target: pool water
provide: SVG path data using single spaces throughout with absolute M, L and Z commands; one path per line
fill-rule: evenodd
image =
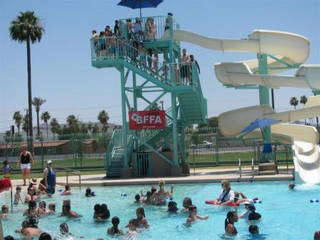
M 313 239 L 313 233 L 320 228 L 320 203 L 310 203 L 310 199 L 320 199 L 320 186 L 314 185 L 298 185 L 294 191 L 288 191 L 288 182 L 270 182 L 266 183 L 233 183 L 232 188 L 237 191 L 243 192 L 250 198 L 257 197 L 263 202 L 256 205 L 257 210 L 262 216 L 262 220 L 259 224 L 260 233 L 264 234 L 264 238 L 253 238 L 248 235 L 248 223 L 241 219 L 235 224 L 239 234 L 234 238 L 224 238 L 224 221 L 227 211 L 231 208 L 225 208 L 204 204 L 204 200 L 213 199 L 220 193 L 221 184 L 207 184 L 175 185 L 174 198 L 180 210 L 182 206 L 182 201 L 185 196 L 191 197 L 200 215 L 209 215 L 209 219 L 205 221 L 199 220 L 190 227 L 185 227 L 187 214 L 169 215 L 166 211 L 166 207 L 144 206 L 147 219 L 150 225 L 150 230 L 142 230 L 139 234 L 139 239 L 193 239 L 247 239 L 294 240 Z M 85 239 L 111 239 L 106 234 L 107 228 L 111 226 L 111 219 L 106 223 L 94 223 L 93 218 L 93 208 L 96 203 L 107 203 L 110 210 L 111 216 L 117 216 L 121 219 L 119 227 L 126 231 L 125 226 L 131 218 L 135 218 L 135 210 L 139 206 L 133 203 L 135 194 L 142 190 L 149 190 L 151 186 L 132 186 L 128 187 L 92 187 L 97 196 L 90 198 L 84 198 L 85 187 L 81 191 L 77 188 L 72 188 L 73 196 L 61 196 L 57 194 L 52 198 L 45 198 L 46 203 L 56 202 L 56 215 L 42 217 L 39 221 L 39 228 L 52 234 L 56 234 L 59 230 L 60 223 L 67 222 L 71 232 L 75 235 L 74 239 L 80 239 L 81 235 Z M 24 219 L 22 215 L 27 206 L 21 204 L 14 208 L 14 212 L 9 214 L 8 219 L 3 221 L 4 233 L 19 237 L 13 230 L 20 228 L 21 223 Z M 80 219 L 71 220 L 60 216 L 62 199 L 71 199 L 72 209 L 83 215 Z M 10 204 L 9 192 L 0 193 L 0 204 Z M 243 207 L 239 207 L 238 212 L 243 213 Z M 127 195 L 123 198 L 123 192 Z

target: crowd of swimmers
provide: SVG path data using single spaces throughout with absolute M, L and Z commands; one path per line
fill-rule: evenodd
M 168 61 L 157 52 L 150 48 L 145 48 L 144 42 L 158 40 L 157 33 L 158 28 L 153 18 L 148 18 L 142 28 L 142 21 L 140 18 L 136 18 L 133 24 L 132 19 L 127 19 L 126 22 L 119 20 L 115 20 L 113 29 L 108 25 L 98 34 L 96 30 L 92 30 L 91 38 L 93 43 L 94 50 L 96 57 L 115 57 L 117 49 L 119 57 L 127 58 L 135 64 L 139 64 L 139 67 L 141 67 L 160 77 L 161 80 L 168 81 L 170 73 L 170 67 Z M 200 67 L 197 61 L 194 57 L 194 55 L 187 54 L 186 49 L 183 49 L 181 55 L 180 64 L 176 63 L 173 63 L 174 74 L 175 80 L 177 84 L 192 84 L 192 69 L 194 65 L 197 70 L 200 75 Z M 170 28 L 169 17 L 173 15 L 169 13 L 163 30 L 167 30 Z M 127 38 L 125 38 L 123 32 L 125 28 L 127 34 Z
M 114 216 L 111 220 L 112 226 L 107 229 L 107 234 L 112 235 L 124 235 L 128 239 L 137 236 L 139 233 L 138 229 L 148 229 L 149 226 L 143 205 L 167 206 L 167 212 L 171 214 L 183 213 L 187 214 L 185 225 L 190 226 L 198 220 L 207 220 L 209 216 L 202 216 L 198 214 L 197 207 L 192 202 L 192 198 L 185 197 L 182 204 L 183 206 L 182 210 L 178 211 L 177 203 L 173 201 L 174 185 L 171 185 L 170 191 L 165 190 L 165 181 L 160 181 L 158 189 L 154 187 L 145 193 L 142 191 L 134 196 L 134 201 L 138 206 L 136 210 L 136 218 L 131 218 L 126 226 L 129 230 L 125 233 L 119 226 L 120 220 L 119 216 Z M 36 181 L 31 181 L 24 201 L 22 201 L 21 194 L 21 187 L 17 185 L 14 197 L 14 204 L 19 204 L 23 202 L 29 206 L 23 213 L 26 219 L 21 223 L 21 229 L 17 229 L 16 232 L 27 238 L 38 237 L 42 240 L 49 240 L 54 238 L 47 233 L 38 228 L 38 224 L 41 217 L 53 214 L 56 214 L 56 207 L 54 203 L 50 203 L 47 208 L 47 203 L 40 198 L 46 193 L 41 190 L 41 182 L 37 188 Z M 225 223 L 225 234 L 229 236 L 237 235 L 238 232 L 235 225 L 239 218 L 247 220 L 250 224 L 249 231 L 252 234 L 259 234 L 259 229 L 257 225 L 261 218 L 261 214 L 257 213 L 252 199 L 248 199 L 243 193 L 234 192 L 231 188 L 229 181 L 222 181 L 222 190 L 215 202 L 217 205 L 228 206 L 232 203 L 242 203 L 245 207 L 245 212 L 239 215 L 236 210 L 229 211 L 226 216 Z M 95 204 L 93 208 L 94 213 L 92 218 L 97 222 L 106 222 L 111 216 L 107 204 L 103 203 L 101 204 Z M 71 209 L 71 200 L 64 198 L 60 215 L 69 218 L 80 218 L 82 215 Z M 60 225 L 60 234 L 63 236 L 71 236 L 67 222 Z M 6 220 L 9 208 L 6 204 L 1 207 L 1 218 Z M 65 189 L 60 192 L 61 195 L 72 195 L 72 190 L 69 185 L 65 185 Z M 85 192 L 85 197 L 95 197 L 95 193 L 88 187 Z M 15 239 L 11 236 L 8 236 L 4 239 Z M 81 236 L 77 236 L 79 239 Z

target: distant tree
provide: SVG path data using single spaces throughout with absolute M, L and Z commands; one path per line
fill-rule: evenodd
M 58 134 L 60 133 L 61 127 L 56 118 L 53 118 L 50 123 L 51 130 L 53 134 Z
M 290 102 L 289 102 L 291 106 L 293 106 L 296 111 L 296 106 L 297 106 L 299 102 L 297 98 L 296 97 L 292 97 L 290 100 Z
M 83 123 L 81 123 L 80 126 L 80 132 L 84 134 L 87 134 L 88 132 L 88 128 L 87 124 Z
M 104 110 L 103 110 L 99 113 L 98 118 L 98 119 L 103 126 L 102 130 L 104 131 L 102 132 L 106 132 L 108 128 L 108 122 L 109 118 L 108 113 Z
M 304 105 L 307 103 L 308 99 L 305 95 L 304 95 L 300 97 L 300 103 Z
M 13 116 L 13 120 L 14 120 L 18 130 L 18 134 L 20 134 L 20 128 L 22 123 L 23 117 L 21 113 L 19 112 L 21 111 L 16 111 Z
M 87 126 L 89 133 L 92 133 L 93 126 L 91 122 L 90 121 L 87 125 Z
M 198 133 L 194 132 L 193 134 L 192 132 L 191 139 L 192 143 L 196 145 L 200 144 L 200 135 Z
M 47 100 L 38 97 L 34 97 L 32 101 L 32 103 L 35 107 L 36 112 L 37 116 L 37 136 L 40 136 L 40 127 L 39 114 L 41 105 L 45 103 L 46 101 Z
M 28 113 L 23 117 L 22 128 L 26 133 L 28 137 L 29 135 L 30 137 L 29 133 L 29 118 Z
M 44 32 L 44 29 L 39 18 L 35 16 L 33 11 L 27 11 L 25 12 L 20 12 L 16 19 L 11 22 L 9 30 L 11 39 L 15 41 L 21 42 L 26 42 L 27 52 L 27 62 L 28 84 L 28 113 L 27 117 L 29 117 L 28 124 L 30 125 L 25 129 L 29 129 L 28 133 L 32 140 L 33 135 L 32 114 L 32 98 L 31 75 L 31 56 L 30 43 L 32 44 L 36 42 L 37 40 L 39 43 L 41 39 Z M 29 148 L 33 145 L 31 141 Z
M 218 118 L 216 117 L 212 117 L 208 119 L 208 126 L 210 127 L 214 127 L 212 128 L 217 127 L 218 127 Z
M 76 115 L 69 115 L 67 118 L 67 123 L 70 130 L 70 133 L 78 133 L 80 130 L 80 125 L 79 127 L 80 123 L 79 120 L 74 116 Z
M 304 105 L 305 107 L 306 102 L 307 104 L 308 98 L 304 95 L 300 97 L 300 103 Z M 306 118 L 305 120 L 305 126 L 306 124 Z
M 99 133 L 99 126 L 96 124 L 94 124 L 92 128 L 92 133 L 95 134 Z
M 48 137 L 48 122 L 51 117 L 49 113 L 50 112 L 45 111 L 47 112 L 42 113 L 41 118 L 45 123 L 46 125 L 47 139 Z

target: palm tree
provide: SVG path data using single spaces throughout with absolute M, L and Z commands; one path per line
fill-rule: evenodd
M 18 130 L 18 136 L 20 133 L 20 127 L 22 123 L 22 119 L 23 117 L 21 113 L 19 112 L 21 111 L 16 111 L 13 116 L 13 120 L 14 120 Z
M 50 112 L 45 111 L 47 112 L 42 113 L 41 118 L 45 123 L 46 125 L 47 137 L 48 139 L 48 121 L 51 117 L 49 113 Z
M 98 118 L 98 119 L 103 126 L 103 128 L 102 128 L 104 132 L 106 132 L 108 127 L 108 122 L 109 118 L 108 113 L 104 110 L 103 110 L 99 113 Z
M 29 134 L 29 114 L 27 113 L 23 118 L 22 129 L 26 132 L 27 136 L 31 136 Z
M 37 116 L 37 136 L 40 136 L 40 130 L 39 115 L 41 105 L 45 103 L 46 101 L 45 99 L 37 98 L 39 97 L 34 97 L 32 103 L 35 107 L 36 112 Z
M 71 131 L 71 133 L 75 133 L 79 132 L 79 120 L 74 116 L 76 115 L 69 115 L 67 118 L 67 122 L 68 126 Z
M 59 133 L 61 128 L 59 123 L 58 122 L 56 118 L 53 118 L 50 123 L 52 133 L 57 134 Z
M 21 43 L 26 41 L 27 53 L 27 62 L 28 84 L 28 119 L 29 117 L 28 123 L 29 125 L 27 129 L 29 129 L 29 134 L 31 142 L 29 142 L 29 148 L 32 147 L 33 128 L 32 121 L 32 98 L 31 75 L 31 54 L 30 43 L 32 44 L 36 42 L 37 40 L 39 43 L 41 39 L 44 32 L 44 29 L 38 17 L 34 15 L 34 11 L 28 11 L 24 12 L 20 12 L 16 19 L 11 22 L 9 30 L 10 34 L 12 40 L 17 41 Z
M 291 106 L 293 106 L 296 111 L 296 106 L 297 106 L 299 102 L 297 98 L 296 97 L 292 97 L 290 100 L 290 102 L 289 102 Z
M 304 95 L 300 97 L 300 103 L 304 105 L 305 107 L 306 102 L 307 104 L 308 98 Z M 306 118 L 305 120 L 305 126 L 306 124 Z

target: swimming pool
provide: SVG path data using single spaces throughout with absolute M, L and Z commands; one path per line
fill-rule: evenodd
M 270 182 L 266 183 L 232 183 L 232 189 L 243 192 L 249 197 L 258 197 L 262 200 L 262 204 L 256 204 L 257 212 L 261 213 L 260 233 L 266 234 L 265 239 L 277 240 L 288 239 L 293 240 L 312 239 L 314 231 L 320 229 L 320 220 L 319 215 L 320 203 L 310 203 L 310 199 L 320 198 L 320 186 L 298 185 L 295 191 L 288 191 L 288 182 Z M 68 223 L 70 230 L 78 239 L 82 236 L 86 239 L 109 238 L 106 234 L 106 230 L 111 224 L 111 220 L 107 223 L 94 223 L 93 218 L 93 206 L 97 203 L 107 203 L 112 217 L 116 215 L 120 217 L 120 227 L 124 229 L 129 220 L 135 217 L 135 212 L 137 205 L 133 203 L 134 195 L 142 189 L 149 190 L 151 186 L 132 186 L 128 187 L 93 187 L 97 197 L 83 198 L 85 188 L 80 192 L 78 188 L 74 188 L 72 196 L 67 197 L 56 194 L 54 198 L 43 199 L 48 203 L 56 202 L 57 215 L 43 217 L 39 222 L 39 227 L 47 232 L 54 233 L 58 231 L 60 223 L 64 221 Z M 189 228 L 184 226 L 186 219 L 186 214 L 168 215 L 165 207 L 145 206 L 146 217 L 150 225 L 150 229 L 140 232 L 139 239 L 193 239 L 220 239 L 224 232 L 224 220 L 228 209 L 204 204 L 204 200 L 215 198 L 220 191 L 220 184 L 194 184 L 190 185 L 175 185 L 174 199 L 181 209 L 183 197 L 188 196 L 192 198 L 193 202 L 197 207 L 200 215 L 209 215 L 209 219 L 205 221 L 200 220 Z M 22 214 L 26 206 L 20 205 L 14 209 L 14 213 L 9 215 L 8 220 L 3 221 L 5 235 L 9 234 L 14 235 L 14 230 L 19 228 L 23 219 Z M 70 198 L 72 202 L 72 209 L 83 215 L 82 219 L 70 220 L 63 217 L 57 217 L 61 210 L 62 199 Z M 233 239 L 248 239 L 248 224 L 240 218 L 236 224 L 239 234 Z M 9 193 L 0 193 L 0 203 L 5 202 L 9 204 Z M 121 193 L 126 193 L 127 197 L 122 197 Z M 244 208 L 240 208 L 238 212 L 242 212 Z

